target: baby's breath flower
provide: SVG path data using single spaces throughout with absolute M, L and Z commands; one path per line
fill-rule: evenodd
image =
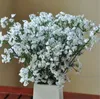
M 19 75 L 21 77 L 20 82 L 24 84 L 24 86 L 28 86 L 29 82 L 40 83 L 45 83 L 50 85 L 55 84 L 59 86 L 59 85 L 63 85 L 66 81 L 70 81 L 67 75 L 67 72 L 73 68 L 76 69 L 74 65 L 77 65 L 74 63 L 78 63 L 77 67 L 79 71 L 81 67 L 81 62 L 76 58 L 81 55 L 84 49 L 91 49 L 93 46 L 97 41 L 96 33 L 100 32 L 100 25 L 96 26 L 93 22 L 86 19 L 83 15 L 75 16 L 61 12 L 54 16 L 50 13 L 42 12 L 41 11 L 38 17 L 34 14 L 29 15 L 29 20 L 22 20 L 22 23 L 16 22 L 14 21 L 15 14 L 11 14 L 11 18 L 5 17 L 0 19 L 0 26 L 5 29 L 7 25 L 8 27 L 7 34 L 3 35 L 2 36 L 2 32 L 0 32 L 0 46 L 1 48 L 3 44 L 8 44 L 8 48 L 4 48 L 4 54 L 1 54 L 2 60 L 3 63 L 7 63 L 11 61 L 11 59 L 15 58 L 25 65 L 25 67 L 21 68 Z

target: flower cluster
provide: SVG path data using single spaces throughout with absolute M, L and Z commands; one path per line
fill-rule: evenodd
M 65 12 L 60 12 L 60 13 L 54 16 L 50 13 L 43 12 L 39 12 L 41 13 L 37 16 L 34 14 L 29 15 L 29 20 L 22 20 L 22 23 L 16 22 L 14 19 L 15 14 L 11 15 L 10 19 L 6 17 L 2 18 L 1 17 L 0 24 L 2 28 L 7 28 L 7 34 L 3 35 L 2 36 L 2 32 L 0 32 L 0 47 L 2 47 L 2 45 L 6 43 L 9 46 L 6 48 L 4 48 L 4 54 L 0 55 L 2 56 L 2 61 L 3 63 L 7 63 L 11 61 L 11 59 L 15 58 L 19 60 L 19 62 L 24 64 L 25 68 L 24 66 L 20 71 L 19 75 L 21 76 L 20 82 L 25 84 L 23 86 L 27 86 L 30 80 L 32 82 L 52 85 L 53 84 L 57 85 L 61 85 L 65 83 L 66 80 L 68 80 L 67 73 L 71 68 L 73 68 L 78 71 L 81 67 L 78 57 L 82 54 L 83 50 L 87 49 L 92 48 L 94 44 L 98 39 L 96 36 L 97 33 L 100 32 L 100 26 L 96 26 L 93 22 L 86 19 L 83 15 L 81 16 L 75 16 L 67 14 L 63 13 Z

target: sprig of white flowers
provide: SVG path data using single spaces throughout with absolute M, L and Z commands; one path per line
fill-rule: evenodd
M 12 14 L 10 19 L 6 17 L 0 19 L 0 24 L 1 28 L 4 28 L 9 27 L 7 31 L 7 34 L 3 35 L 2 36 L 2 32 L 0 32 L 0 47 L 2 47 L 2 45 L 6 43 L 10 46 L 7 46 L 9 47 L 4 49 L 4 54 L 0 55 L 2 56 L 2 63 L 6 63 L 10 62 L 12 58 L 17 58 L 20 62 L 24 64 L 26 66 L 21 69 L 19 74 L 21 78 L 19 82 L 24 83 L 24 87 L 28 85 L 29 81 L 37 83 L 48 84 L 52 85 L 53 84 L 60 85 L 64 84 L 66 80 L 70 81 L 69 80 L 66 74 L 73 67 L 76 71 L 81 69 L 81 64 L 79 61 L 78 57 L 82 54 L 83 50 L 93 47 L 94 43 L 97 42 L 98 38 L 97 38 L 96 34 L 100 32 L 100 25 L 96 26 L 93 22 L 86 19 L 83 15 L 81 16 L 75 16 L 67 14 L 63 12 L 61 12 L 55 16 L 54 16 L 50 13 L 43 12 L 39 12 L 41 13 L 37 16 L 34 14 L 29 15 L 29 20 L 23 20 L 22 24 L 14 20 L 15 14 Z

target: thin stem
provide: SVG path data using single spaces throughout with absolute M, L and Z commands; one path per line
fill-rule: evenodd
M 16 57 L 19 57 L 16 53 L 13 48 L 11 48 L 14 53 Z
M 88 43 L 90 42 L 91 38 L 92 37 L 90 37 L 87 43 L 84 44 L 78 52 L 77 50 L 77 52 L 70 62 L 69 61 L 69 65 L 70 67 L 73 63 L 73 62 L 77 56 Z M 65 68 L 64 73 L 66 72 L 67 68 Z M 98 30 L 93 34 L 95 35 L 98 31 Z
M 74 63 L 73 62 L 78 54 L 81 52 L 84 47 L 88 44 L 91 39 L 92 38 L 90 38 L 87 43 L 84 44 L 78 52 L 77 50 L 77 52 L 69 63 L 69 67 L 70 66 Z M 66 72 L 67 68 L 65 68 L 64 73 Z

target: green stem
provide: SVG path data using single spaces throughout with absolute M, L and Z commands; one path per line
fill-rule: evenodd
M 92 38 L 90 38 L 87 43 L 84 44 L 78 52 L 77 50 L 77 52 L 69 63 L 69 67 L 70 66 L 74 63 L 73 62 L 78 54 L 81 52 L 84 47 L 88 44 L 91 39 Z M 66 72 L 67 68 L 65 68 L 64 73 Z
M 78 52 L 77 50 L 77 52 L 70 62 L 69 61 L 69 65 L 70 67 L 73 63 L 73 62 L 77 56 L 88 43 L 90 42 L 91 38 L 92 37 L 90 37 L 87 43 L 84 44 Z M 67 68 L 65 68 L 64 73 L 66 72 Z M 97 31 L 93 34 L 95 35 L 98 31 Z

